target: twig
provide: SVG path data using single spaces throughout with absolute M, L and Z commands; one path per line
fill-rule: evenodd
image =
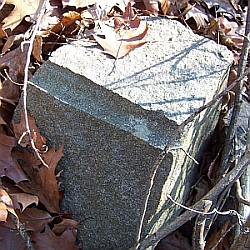
M 23 96 L 23 102 L 24 118 L 26 130 L 26 132 L 29 136 L 31 146 L 35 153 L 38 158 L 44 166 L 49 167 L 44 161 L 40 155 L 35 145 L 30 129 L 28 121 L 27 102 L 27 91 L 29 66 L 30 64 L 30 59 L 32 52 L 35 37 L 39 28 L 39 25 L 42 19 L 46 4 L 48 0 L 44 0 L 40 5 L 37 11 L 39 14 L 36 24 L 34 26 L 33 32 L 31 36 L 29 41 L 22 42 L 21 46 L 22 46 L 26 43 L 30 44 L 29 45 L 26 61 L 24 76 Z
M 169 151 L 180 149 L 192 160 L 197 164 L 199 165 L 199 162 L 193 157 L 181 146 L 177 147 L 173 147 L 168 150 Z
M 20 235 L 21 235 L 25 242 L 26 246 L 29 250 L 35 250 L 35 249 L 32 244 L 31 241 L 30 237 L 27 232 L 25 228 L 25 224 L 20 222 L 19 219 L 16 214 L 10 213 L 11 218 L 14 222 Z
M 31 240 L 27 232 L 23 223 L 20 223 L 19 230 L 20 235 L 22 236 L 25 242 L 25 243 L 29 250 L 35 250 L 35 249 L 32 244 Z
M 11 78 L 8 73 L 6 69 L 3 69 L 5 74 L 6 74 L 6 78 L 11 82 L 16 85 L 21 86 L 23 86 L 23 84 L 16 82 L 13 80 Z M 2 74 L 1 73 L 1 75 L 2 75 Z M 4 76 L 4 78 L 5 78 L 5 77 Z
M 136 249 L 142 250 L 154 244 L 174 231 L 191 219 L 196 215 L 197 215 L 196 211 L 200 211 L 203 207 L 203 200 L 210 200 L 212 201 L 217 198 L 226 187 L 231 188 L 235 182 L 242 174 L 250 163 L 250 152 L 246 152 L 246 153 L 234 168 L 211 189 L 206 195 L 192 206 L 191 209 L 187 210 L 181 215 L 177 217 L 174 221 L 166 225 L 164 225 L 160 228 L 154 233 L 150 235 L 137 245 Z M 219 213 L 224 213 L 223 211 Z M 203 212 L 200 213 L 204 214 Z M 134 249 L 136 248 L 131 248 Z
M 250 201 L 246 200 L 242 195 L 242 189 L 240 185 L 240 180 L 237 180 L 235 184 L 236 184 L 236 197 L 240 203 L 244 204 L 245 205 L 250 206 Z
M 167 195 L 168 200 L 169 199 L 175 204 L 185 209 L 198 214 L 201 215 L 210 215 L 214 214 L 225 215 L 237 215 L 238 218 L 241 218 L 241 215 L 235 210 L 231 210 L 225 211 L 223 212 L 219 211 L 215 208 L 211 211 L 210 212 L 202 211 L 204 210 L 204 206 L 208 206 L 208 202 L 207 201 L 212 205 L 212 201 L 207 200 L 202 200 L 200 201 L 204 203 L 203 205 L 203 209 L 201 209 L 201 211 L 187 207 L 173 200 L 171 196 L 169 195 Z
M 250 200 L 250 165 L 243 174 L 240 179 L 241 186 L 242 190 L 242 194 L 243 198 L 249 202 Z M 240 203 L 239 206 L 239 210 L 243 215 L 244 213 L 244 218 L 246 218 L 249 216 L 250 212 L 250 207 L 245 205 L 242 203 Z M 248 128 L 246 132 L 246 150 L 249 151 L 250 151 L 250 118 L 248 118 Z
M 217 202 L 216 203 L 213 207 L 220 211 L 223 207 L 224 206 L 231 189 L 231 186 L 229 186 L 225 188 L 220 195 L 217 196 L 219 197 L 216 197 Z M 206 226 L 206 228 L 204 232 L 204 236 L 206 237 L 212 225 L 216 219 L 217 218 L 217 214 L 213 214 L 209 221 L 209 222 Z M 240 222 L 239 224 L 241 224 Z
M 237 85 L 240 80 L 241 80 L 250 73 L 250 68 L 248 68 L 243 74 L 234 81 L 231 85 L 226 88 L 220 93 L 214 97 L 211 101 L 197 109 L 194 113 L 181 123 L 167 143 L 162 151 L 157 158 L 152 168 L 151 174 L 149 178 L 150 181 L 149 181 L 143 205 L 143 207 L 140 219 L 136 241 L 136 247 L 134 248 L 138 249 L 141 236 L 142 228 L 148 204 L 149 199 L 154 182 L 154 179 L 158 169 L 160 165 L 165 158 L 168 152 L 170 147 L 175 140 L 186 125 L 190 122 L 194 120 L 196 116 L 197 116 L 203 111 L 214 104 L 215 103 L 222 97 Z
M 204 229 L 205 228 L 206 216 L 199 214 L 196 219 L 194 228 L 193 232 L 192 241 L 193 242 L 192 247 L 193 250 L 203 250 L 205 246 Z M 203 203 L 203 210 L 204 214 L 207 213 L 212 205 L 212 201 L 208 200 L 204 200 Z
M 239 116 L 242 101 L 243 79 L 242 79 L 236 87 L 235 98 L 233 112 L 228 130 L 225 140 L 225 145 L 222 154 L 222 159 L 220 168 L 216 175 L 216 182 L 218 182 L 221 176 L 228 172 L 229 166 L 230 168 L 229 160 L 231 149 L 232 149 L 233 141 L 237 125 L 237 120 Z M 250 0 L 248 0 L 248 8 L 247 13 L 246 24 L 244 40 L 241 55 L 240 57 L 238 70 L 237 75 L 238 77 L 242 75 L 245 70 L 248 55 L 249 47 L 249 37 L 248 39 L 250 32 Z

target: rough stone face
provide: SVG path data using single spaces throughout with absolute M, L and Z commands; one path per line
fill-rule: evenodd
M 229 67 L 233 59 L 231 53 L 225 48 L 205 38 L 195 35 L 179 23 L 164 19 L 148 20 L 149 26 L 148 34 L 145 38 L 148 42 L 125 57 L 116 61 L 103 53 L 100 46 L 79 41 L 62 47 L 53 52 L 48 62 L 44 63 L 30 81 L 34 82 L 28 88 L 28 104 L 30 112 L 34 115 L 43 134 L 57 145 L 64 142 L 64 156 L 59 165 L 59 169 L 63 169 L 61 184 L 65 189 L 65 197 L 62 203 L 62 209 L 75 214 L 75 218 L 84 221 L 80 224 L 78 238 L 82 241 L 83 249 L 124 250 L 134 245 L 147 184 L 154 161 L 178 126 L 182 122 L 199 107 L 210 100 L 225 84 Z M 166 201 L 166 194 L 171 194 L 177 201 L 182 202 L 194 181 L 195 165 L 181 150 L 173 148 L 159 168 L 154 184 L 143 229 L 143 236 L 156 230 L 163 224 L 173 220 L 179 213 L 179 208 Z M 181 146 L 193 156 L 198 158 L 217 121 L 218 103 L 202 113 L 191 123 L 187 125 L 173 147 Z

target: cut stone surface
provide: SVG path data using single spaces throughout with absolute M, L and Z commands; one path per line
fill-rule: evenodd
M 31 79 L 32 83 L 28 89 L 28 104 L 30 112 L 34 115 L 43 134 L 54 144 L 64 143 L 64 157 L 57 168 L 64 170 L 61 176 L 62 185 L 65 189 L 65 196 L 61 205 L 62 209 L 74 214 L 76 219 L 83 222 L 79 225 L 78 239 L 82 242 L 83 249 L 89 250 L 93 249 L 118 250 L 127 249 L 134 246 L 145 194 L 153 164 L 162 149 L 178 126 L 182 122 L 199 107 L 208 102 L 225 86 L 229 69 L 234 57 L 226 48 L 193 33 L 178 22 L 158 18 L 149 21 L 149 30 L 145 39 L 148 43 L 130 52 L 124 59 L 115 60 L 104 54 L 98 45 L 78 41 L 57 49 Z M 166 194 L 170 194 L 176 201 L 183 202 L 194 182 L 194 177 L 197 167 L 181 150 L 173 148 L 159 168 L 150 198 L 143 229 L 143 236 L 152 233 L 165 223 L 172 221 L 180 212 L 179 208 L 166 201 Z M 188 124 L 173 147 L 181 146 L 199 160 L 200 155 L 217 121 L 219 102 L 199 115 L 193 122 Z

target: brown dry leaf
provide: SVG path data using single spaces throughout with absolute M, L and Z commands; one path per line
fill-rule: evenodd
M 2 26 L 5 24 L 1 23 L 0 26 L 0 37 L 7 37 L 7 35 L 5 31 L 3 31 Z
M 171 17 L 174 16 L 178 17 L 179 16 L 183 16 L 184 14 L 184 12 L 188 11 L 183 9 L 190 8 L 188 8 L 188 4 L 190 0 L 159 0 L 161 7 L 162 12 L 163 12 L 165 16 L 166 14 Z M 182 11 L 180 10 L 184 10 L 183 11 L 183 14 Z
M 103 31 L 104 29 L 105 39 L 99 37 L 95 35 L 94 36 L 96 40 L 101 46 L 104 50 L 104 52 L 118 59 L 123 57 L 136 48 L 140 47 L 146 43 L 146 41 L 141 41 L 141 39 L 143 39 L 147 33 L 148 29 L 148 25 L 146 22 L 146 26 L 144 30 L 137 35 L 134 34 L 139 31 L 137 29 L 133 29 L 126 31 L 124 31 L 123 36 L 120 36 L 112 30 L 104 26 L 102 27 Z M 131 36 L 131 34 L 133 35 L 135 36 Z
M 6 222 L 8 214 L 7 207 L 5 203 L 1 202 L 0 203 L 0 221 L 2 221 Z
M 12 81 L 19 83 L 22 82 L 22 78 L 23 78 L 26 61 L 28 46 L 24 45 L 23 52 L 20 46 L 14 50 L 9 52 L 0 58 L 0 69 L 3 75 L 6 75 L 5 81 L 0 82 L 0 96 L 1 100 L 0 105 L 0 112 L 3 119 L 9 127 L 11 122 L 14 110 L 19 100 L 21 89 L 22 86 L 15 84 L 14 85 Z M 13 80 L 11 81 L 7 78 L 11 78 Z M 8 75 L 7 77 L 6 73 L 6 71 Z
M 41 135 L 40 131 L 36 125 L 36 124 L 35 120 L 33 116 L 28 115 L 28 121 L 30 129 L 36 148 L 40 151 L 44 151 L 46 147 L 46 138 Z M 20 138 L 26 130 L 26 127 L 24 118 L 24 114 L 22 112 L 21 117 L 21 119 L 19 124 L 13 122 L 13 128 L 15 136 L 19 141 Z M 30 141 L 28 135 L 24 135 L 20 144 L 21 146 L 25 147 L 28 145 L 30 145 Z
M 226 46 L 232 51 L 236 50 L 240 50 L 242 45 L 243 37 L 241 37 L 235 33 L 235 29 L 233 29 L 233 23 L 235 22 L 228 22 L 226 18 L 222 17 L 217 18 L 219 19 L 215 19 L 209 23 L 204 32 L 205 35 L 209 36 L 209 37 L 217 42 Z
M 36 60 L 40 62 L 44 62 L 44 60 L 42 58 L 42 49 L 43 41 L 41 36 L 37 35 L 36 34 L 34 41 L 32 52 L 32 54 Z
M 2 54 L 5 54 L 12 46 L 15 42 L 21 39 L 23 39 L 23 34 L 19 34 L 21 35 L 15 35 L 9 36 L 2 49 Z
M 160 6 L 161 4 L 161 9 L 164 15 L 166 15 L 167 14 L 169 9 L 171 5 L 170 1 L 166 0 L 159 0 Z
M 135 14 L 130 2 L 129 2 L 127 6 L 125 11 L 122 16 L 115 15 L 114 18 L 115 31 L 118 32 L 122 30 L 126 30 L 136 28 L 138 28 L 140 24 L 141 19 Z
M 38 233 L 42 231 L 48 223 L 50 223 L 53 219 L 50 214 L 45 211 L 41 210 L 38 209 L 33 207 L 34 208 L 27 208 L 22 212 L 21 212 L 18 210 L 16 210 L 16 212 L 19 218 L 20 222 L 25 224 L 25 229 L 28 231 L 38 232 Z
M 10 4 L 15 6 L 15 7 L 11 13 L 2 21 L 4 24 L 2 28 L 3 30 L 10 29 L 12 30 L 19 25 L 25 16 L 32 16 L 32 20 L 36 20 L 37 16 L 37 11 L 39 8 L 40 4 L 44 3 L 43 2 L 43 0 L 38 0 L 34 1 L 30 0 L 6 0 L 5 4 Z
M 158 0 L 143 0 L 143 2 L 145 6 L 146 10 L 148 10 L 152 12 L 152 14 L 153 14 L 157 16 L 158 14 L 159 9 L 158 6 Z
M 230 220 L 228 220 L 220 229 L 216 230 L 215 231 L 215 232 L 211 234 L 209 238 L 207 240 L 206 247 L 205 245 L 205 250 L 215 249 L 214 250 L 226 249 L 228 248 L 223 248 L 223 245 L 230 245 L 228 244 L 229 239 L 226 235 L 231 233 L 229 232 L 225 235 L 225 233 L 230 227 Z M 218 245 L 219 240 L 221 240 L 219 244 Z M 212 248 L 215 246 L 217 246 L 216 248 Z
M 229 39 L 231 40 L 232 46 L 237 47 L 240 49 L 242 48 L 243 44 L 244 36 L 243 36 L 245 28 L 245 25 L 237 25 L 239 24 L 233 21 L 229 21 L 223 16 L 222 16 L 218 18 L 218 23 L 219 21 L 220 28 L 228 38 Z M 242 36 L 240 35 L 238 34 L 242 34 Z
M 49 212 L 54 213 L 60 213 L 59 202 L 60 198 L 59 189 L 59 184 L 56 179 L 55 173 L 55 169 L 59 161 L 63 155 L 62 150 L 62 145 L 56 152 L 54 146 L 50 150 L 43 154 L 44 160 L 48 164 L 49 168 L 43 167 L 39 167 L 40 162 L 35 156 L 31 154 L 25 149 L 23 153 L 16 152 L 15 155 L 17 158 L 21 159 L 23 163 L 20 164 L 25 172 L 26 172 L 30 179 L 28 182 L 20 182 L 17 186 L 25 192 L 35 195 L 39 196 L 39 201 L 44 205 Z
M 22 236 L 20 235 L 18 230 L 14 230 L 6 227 L 0 226 L 0 249 L 5 250 L 28 250 L 28 249 Z
M 80 223 L 76 221 L 71 219 L 67 219 L 63 218 L 63 221 L 57 224 L 56 223 L 52 229 L 53 232 L 57 235 L 62 235 L 64 231 L 68 230 L 68 229 L 72 230 L 76 229 L 79 224 Z
M 180 232 L 176 231 L 166 237 L 162 239 L 155 249 L 156 250 L 183 250 L 183 249 L 187 250 L 191 250 L 191 248 L 187 238 L 183 236 L 182 235 Z
M 63 15 L 60 22 L 54 26 L 51 30 L 52 31 L 47 31 L 48 33 L 52 32 L 53 33 L 58 33 L 64 29 L 68 27 L 74 23 L 75 23 L 76 20 L 80 20 L 81 19 L 81 15 L 78 13 L 74 11 L 70 11 L 68 12 L 63 14 Z
M 18 220 L 18 217 L 14 209 L 13 208 L 13 204 L 12 200 L 6 191 L 2 188 L 0 188 L 0 221 L 5 221 L 7 220 L 8 212 L 12 213 Z
M 7 227 L 11 229 L 15 229 L 13 230 L 17 229 L 15 222 L 13 221 L 11 217 L 13 216 L 8 216 L 6 222 L 2 221 L 0 221 L 0 227 Z
M 71 230 L 67 230 L 60 236 L 56 236 L 52 230 L 47 226 L 46 225 L 44 233 L 31 233 L 30 236 L 33 243 L 34 248 L 37 250 L 52 249 L 69 250 L 69 249 L 73 250 L 77 250 L 80 248 L 79 247 L 75 245 L 75 233 Z
M 0 135 L 0 174 L 1 176 L 5 176 L 11 179 L 16 183 L 19 183 L 20 181 L 27 180 L 27 178 L 17 161 L 12 157 L 12 153 L 11 152 L 12 148 L 16 146 L 17 145 L 16 138 L 1 134 Z
M 30 205 L 34 203 L 35 203 L 37 207 L 39 200 L 37 196 L 28 194 L 26 193 L 13 193 L 11 194 L 10 194 L 13 199 L 14 196 L 17 200 L 19 204 L 20 203 L 22 206 L 21 212 L 22 212 Z
M 185 16 L 185 20 L 192 18 L 194 19 L 198 30 L 199 29 L 206 27 L 208 22 L 209 22 L 208 16 L 205 11 L 206 10 L 199 5 L 195 5 L 197 6 L 192 6 L 192 8 L 187 12 Z

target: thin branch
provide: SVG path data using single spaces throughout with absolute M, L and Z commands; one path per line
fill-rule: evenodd
M 177 147 L 173 147 L 168 150 L 169 151 L 180 149 L 192 160 L 198 165 L 199 165 L 199 162 L 186 151 L 183 147 L 184 146 L 181 146 Z
M 224 189 L 221 194 L 218 195 L 215 200 L 217 200 L 217 201 L 214 206 L 214 208 L 215 208 L 219 211 L 223 208 L 226 202 L 231 190 L 231 186 L 229 186 Z M 219 214 L 213 214 L 209 220 L 209 222 L 207 224 L 204 233 L 204 235 L 206 238 L 209 232 L 211 227 L 216 219 L 217 219 L 218 215 Z M 241 223 L 239 220 L 239 225 L 241 225 Z
M 193 242 L 192 247 L 193 250 L 204 250 L 205 246 L 204 227 L 205 229 L 206 218 L 207 217 L 202 214 L 199 214 L 196 219 L 194 228 L 193 232 L 192 241 Z M 212 205 L 212 201 L 208 200 L 204 200 L 203 203 L 203 210 L 204 214 L 208 212 L 210 209 Z
M 200 215 L 211 215 L 215 214 L 222 215 L 237 215 L 238 218 L 242 218 L 242 216 L 235 210 L 231 210 L 225 211 L 223 212 L 219 211 L 215 208 L 211 211 L 210 212 L 200 211 L 187 207 L 173 200 L 171 196 L 169 195 L 167 195 L 167 198 L 171 200 L 174 204 L 179 206 L 189 211 L 196 213 Z M 202 200 L 203 203 L 208 200 Z M 210 200 L 210 205 L 211 207 L 212 203 Z M 204 207 L 204 204 L 203 205 Z
M 6 78 L 11 82 L 16 85 L 21 86 L 23 86 L 23 84 L 16 82 L 13 80 L 11 78 L 8 73 L 6 69 L 3 69 L 5 74 L 6 74 Z M 2 75 L 2 74 L 1 73 L 1 75 Z
M 236 183 L 236 197 L 240 203 L 244 204 L 245 205 L 250 206 L 250 201 L 249 201 L 243 197 L 242 193 L 242 189 L 240 185 L 240 180 L 237 180 Z
M 136 249 L 138 249 L 144 220 L 147 208 L 149 199 L 154 182 L 154 179 L 158 169 L 160 165 L 165 158 L 168 152 L 170 147 L 183 129 L 188 123 L 194 120 L 196 116 L 197 116 L 203 111 L 214 104 L 215 103 L 227 93 L 235 87 L 238 83 L 240 81 L 250 73 L 250 68 L 248 68 L 243 74 L 234 81 L 231 85 L 226 88 L 212 99 L 211 101 L 197 109 L 194 113 L 181 123 L 167 143 L 162 151 L 157 158 L 152 168 L 151 174 L 149 178 L 150 182 L 149 180 L 148 186 L 146 192 L 145 198 L 143 202 L 143 207 L 140 219 L 140 222 L 137 235 L 136 242 Z
M 237 122 L 240 112 L 242 100 L 243 84 L 243 78 L 236 87 L 235 98 L 233 112 L 230 123 L 225 140 L 225 145 L 222 154 L 222 159 L 220 168 L 216 175 L 216 181 L 218 182 L 220 178 L 223 174 L 227 173 L 230 166 L 229 161 L 230 155 L 231 149 L 232 151 L 233 140 L 237 126 Z M 250 0 L 248 0 L 248 6 L 245 32 L 243 45 L 239 62 L 239 65 L 237 75 L 238 77 L 242 75 L 245 70 L 248 56 L 249 46 L 250 23 Z
M 27 232 L 23 223 L 20 223 L 19 230 L 20 235 L 22 236 L 25 242 L 25 243 L 29 250 L 35 250 L 35 249 L 32 244 L 31 240 Z
M 28 120 L 27 103 L 27 90 L 29 71 L 30 60 L 33 48 L 33 46 L 36 34 L 39 29 L 39 25 L 42 19 L 45 9 L 46 4 L 48 0 L 44 0 L 40 5 L 37 11 L 39 14 L 37 21 L 33 28 L 33 32 L 31 36 L 29 41 L 22 42 L 21 46 L 22 46 L 27 43 L 29 44 L 26 61 L 24 76 L 23 96 L 23 101 L 24 119 L 25 123 L 26 131 L 29 136 L 31 146 L 35 153 L 38 158 L 44 166 L 49 167 L 43 160 L 38 151 L 35 145 L 30 129 Z
M 203 200 L 209 200 L 214 201 L 228 186 L 230 189 L 235 182 L 243 173 L 250 163 L 250 152 L 246 152 L 246 153 L 234 168 L 223 178 L 203 197 L 191 207 L 191 210 L 186 210 L 183 214 L 179 216 L 172 222 L 159 228 L 156 232 L 150 235 L 137 245 L 136 248 L 130 248 L 133 249 L 137 249 L 142 250 L 156 243 L 174 231 L 197 215 L 196 211 L 200 211 L 203 207 Z M 224 213 L 223 211 L 219 213 Z M 200 213 L 204 214 L 203 212 Z

